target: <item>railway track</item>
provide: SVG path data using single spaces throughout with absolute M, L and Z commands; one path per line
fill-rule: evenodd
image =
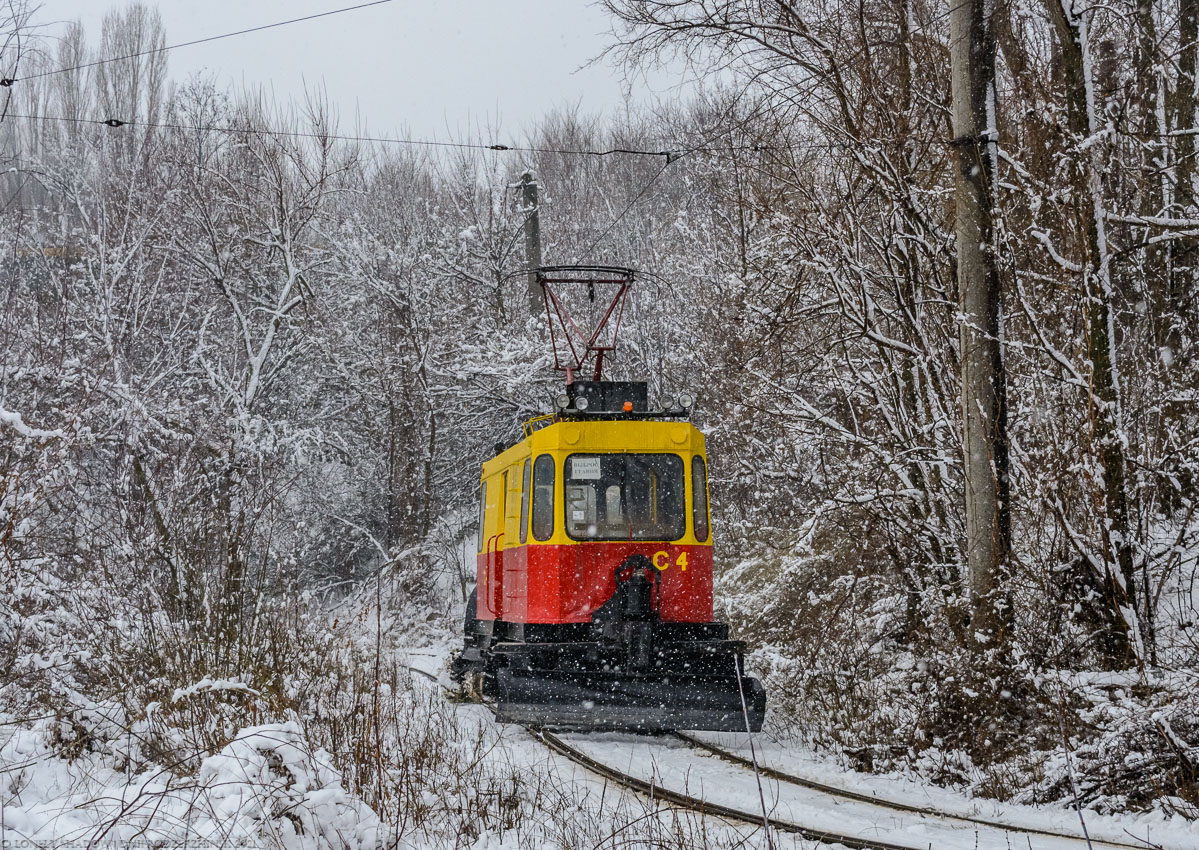
M 830 803 L 850 802 L 869 806 L 877 810 L 918 817 L 921 823 L 940 825 L 956 825 L 963 835 L 972 830 L 973 846 L 980 847 L 978 830 L 988 830 L 1004 836 L 1006 847 L 1026 846 L 1035 850 L 1031 837 L 1049 840 L 1056 847 L 1064 843 L 1074 847 L 1156 850 L 1160 846 L 1144 841 L 1086 840 L 1079 836 L 1047 829 L 1022 827 L 975 817 L 945 813 L 931 808 L 882 799 L 796 776 L 759 764 L 758 771 L 764 780 L 804 789 L 830 798 Z M 627 789 L 685 809 L 760 829 L 763 824 L 762 812 L 724 805 L 671 788 L 659 781 L 636 776 L 604 762 L 549 730 L 525 725 L 528 733 L 552 751 L 596 775 Z M 926 850 L 937 847 L 935 839 L 898 843 L 818 827 L 770 814 L 767 819 L 772 830 L 793 834 L 807 840 L 843 845 L 856 850 Z M 715 757 L 746 771 L 753 770 L 753 763 L 739 755 L 684 733 L 673 733 L 671 737 L 700 754 Z M 436 677 L 415 667 L 410 670 L 440 685 Z
M 602 763 L 573 747 L 554 734 L 545 730 L 529 729 L 530 733 L 544 743 L 548 748 L 594 773 L 623 787 L 701 814 L 709 815 L 759 828 L 764 824 L 761 813 L 752 813 L 719 804 L 670 789 L 656 783 L 632 776 L 618 769 Z M 771 829 L 798 835 L 808 840 L 839 844 L 858 850 L 925 850 L 925 848 L 856 837 L 823 830 L 814 829 L 782 819 L 768 818 Z
M 1077 835 L 1042 828 L 1018 826 L 978 817 L 946 813 L 931 807 L 912 805 L 845 789 L 789 774 L 771 767 L 760 764 L 756 767 L 762 776 L 781 782 L 829 794 L 841 798 L 885 807 L 895 811 L 931 817 L 1015 833 L 1022 835 L 1049 837 L 1081 842 L 1086 840 Z M 755 767 L 750 760 L 684 732 L 674 732 L 673 736 L 689 745 L 703 750 L 725 761 L 749 769 Z M 1091 839 L 1091 844 L 1106 847 L 1118 847 L 1148 850 L 1156 846 L 1145 841 L 1130 842 Z

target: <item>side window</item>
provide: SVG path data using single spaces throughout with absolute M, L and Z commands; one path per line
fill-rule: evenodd
M 531 472 L 532 464 L 531 459 L 526 459 L 523 469 L 521 500 L 521 505 L 520 528 L 519 539 L 522 544 L 527 542 L 529 519 Z
M 693 512 L 693 524 L 696 540 L 700 542 L 706 542 L 709 536 L 709 527 L 706 470 L 703 456 L 695 455 L 692 464 Z
M 552 536 L 554 528 L 554 507 L 555 465 L 553 457 L 549 455 L 540 455 L 533 465 L 532 534 L 537 541 L 546 541 Z
M 499 510 L 496 523 L 497 540 L 495 545 L 498 552 L 502 547 L 501 544 L 505 530 L 507 514 L 507 502 L 509 473 L 505 471 L 501 474 L 499 498 L 500 496 Z
M 486 481 L 481 484 L 478 520 L 477 547 L 477 551 L 482 552 L 484 547 L 484 535 L 486 507 Z

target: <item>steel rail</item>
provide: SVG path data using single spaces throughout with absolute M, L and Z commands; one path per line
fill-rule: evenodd
M 759 763 L 757 768 L 761 774 L 777 781 L 851 800 L 903 812 L 933 817 L 944 820 L 952 820 L 1023 835 L 1041 836 L 1082 842 L 1086 842 L 1083 836 L 1037 827 L 1024 827 L 972 816 L 948 813 L 929 807 L 913 805 L 829 785 L 813 780 L 795 776 Z M 753 768 L 753 763 L 744 757 L 694 737 L 684 732 L 673 732 L 673 736 L 689 745 L 702 749 L 721 759 L 745 768 Z M 1135 850 L 1152 850 L 1156 845 L 1143 841 L 1135 843 L 1091 838 L 1089 842 L 1092 846 L 1102 846 L 1128 848 Z
M 524 729 L 551 750 L 591 772 L 620 786 L 657 800 L 661 800 L 702 815 L 709 815 L 759 828 L 763 825 L 761 814 L 745 812 L 665 788 L 655 783 L 634 777 L 620 770 L 604 764 L 571 746 L 550 731 L 530 725 L 521 724 Z M 806 840 L 843 845 L 854 850 L 926 850 L 926 848 L 865 839 L 818 830 L 775 818 L 768 818 L 771 829 L 799 835 Z M 422 670 L 407 667 L 413 672 L 439 685 L 437 677 Z
M 733 821 L 741 822 L 759 829 L 762 827 L 762 814 L 743 811 L 668 789 L 656 783 L 635 777 L 602 763 L 574 748 L 547 730 L 525 727 L 535 737 L 542 741 L 548 748 L 592 772 L 621 786 L 658 800 L 662 800 L 700 814 L 710 815 Z M 771 829 L 798 835 L 806 840 L 843 845 L 854 850 L 925 850 L 927 848 L 866 839 L 816 829 L 768 816 Z

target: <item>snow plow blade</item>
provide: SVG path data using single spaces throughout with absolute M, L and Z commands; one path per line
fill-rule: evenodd
M 681 730 L 746 732 L 747 721 L 752 732 L 761 731 L 765 710 L 765 690 L 757 678 L 741 677 L 739 690 L 737 677 L 687 674 L 654 674 L 546 671 L 522 672 L 502 668 L 497 674 L 496 720 L 574 731 L 618 731 L 659 732 Z

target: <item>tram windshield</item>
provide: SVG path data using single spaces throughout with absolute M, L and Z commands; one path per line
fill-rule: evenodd
M 682 459 L 674 454 L 575 454 L 567 458 L 565 474 L 565 523 L 568 534 L 575 540 L 678 540 L 685 532 L 684 473 Z

